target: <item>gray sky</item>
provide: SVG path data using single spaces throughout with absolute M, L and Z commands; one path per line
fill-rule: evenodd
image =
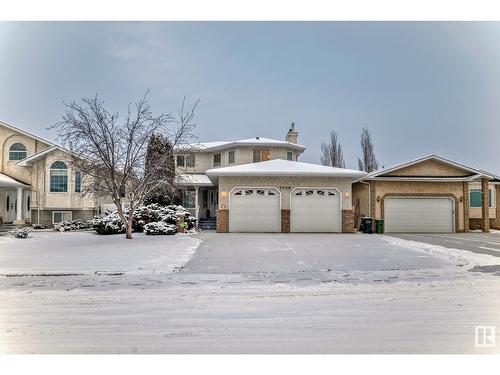
M 372 132 L 377 156 L 382 166 L 433 153 L 500 174 L 500 23 L 311 22 L 153 23 L 5 23 L 0 23 L 0 119 L 50 139 L 56 136 L 45 127 L 59 120 L 64 110 L 62 102 L 98 94 L 109 104 L 110 109 L 122 112 L 128 103 L 135 100 L 149 88 L 153 110 L 159 112 L 176 112 L 184 95 L 192 102 L 200 98 L 196 132 L 200 141 L 239 139 L 257 136 L 282 139 L 291 122 L 295 122 L 299 133 L 299 142 L 307 147 L 301 161 L 319 163 L 320 142 L 327 138 L 330 130 L 337 130 L 343 146 L 347 167 L 356 168 L 361 128 L 366 127 Z

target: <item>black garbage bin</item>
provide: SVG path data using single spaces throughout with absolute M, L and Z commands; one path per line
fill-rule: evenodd
M 373 232 L 373 219 L 370 217 L 363 217 L 361 220 L 360 231 L 362 231 L 364 233 L 372 234 Z

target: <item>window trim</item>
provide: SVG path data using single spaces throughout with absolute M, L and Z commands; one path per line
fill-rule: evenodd
M 181 154 L 177 155 L 176 156 L 176 161 L 175 163 L 176 167 L 185 167 L 186 165 L 186 159 L 185 155 Z M 181 164 L 179 164 L 179 158 L 182 158 L 183 162 L 181 166 Z
M 482 189 L 480 188 L 470 188 L 469 191 L 469 208 L 478 209 L 482 208 L 482 195 L 481 198 L 481 204 L 478 206 L 472 206 L 472 201 L 471 196 L 473 192 L 482 194 Z M 489 188 L 488 189 L 489 195 L 488 199 L 489 201 L 488 208 L 495 208 L 495 202 L 496 198 L 493 191 L 495 189 Z
M 228 152 L 228 164 L 235 164 L 235 150 L 231 150 L 229 151 Z M 231 153 L 232 155 L 232 162 L 231 159 Z
M 291 151 L 287 151 L 286 157 L 288 158 L 285 160 L 292 161 L 293 161 L 293 152 Z
M 21 142 L 15 142 L 9 146 L 9 151 L 8 160 L 11 161 L 19 161 L 25 159 L 27 156 L 27 149 L 26 145 Z M 23 157 L 19 159 L 14 159 L 11 157 L 11 153 L 21 153 L 24 152 L 24 157 Z M 24 147 L 24 150 L 12 150 L 12 147 L 16 145 L 20 145 Z
M 55 160 L 50 164 L 49 169 L 49 174 L 48 185 L 49 183 L 48 191 L 49 193 L 62 194 L 66 194 L 70 191 L 69 178 L 69 170 L 68 166 L 64 161 L 60 160 Z M 51 187 L 52 171 L 60 171 L 62 170 L 66 171 L 66 191 L 52 191 Z M 53 165 L 58 162 L 59 162 L 63 163 L 66 167 L 66 169 L 54 168 L 52 168 Z
M 253 148 L 253 163 L 256 163 L 271 160 L 271 149 L 269 148 Z M 267 160 L 263 160 L 263 153 L 264 153 L 267 152 L 268 154 L 268 158 Z M 258 160 L 256 160 L 256 153 L 258 153 Z
M 221 166 L 222 160 L 221 153 L 214 153 L 213 156 L 213 166 L 216 167 Z M 216 164 L 216 156 L 218 156 L 218 164 Z
M 61 220 L 60 222 L 54 222 L 54 218 L 55 214 L 60 214 L 62 215 L 61 218 L 62 219 L 64 214 L 68 214 L 68 212 L 70 216 L 69 221 L 73 220 L 72 219 L 72 211 L 67 211 L 68 210 L 64 211 L 52 211 L 52 224 L 56 224 L 64 221 L 66 220 Z

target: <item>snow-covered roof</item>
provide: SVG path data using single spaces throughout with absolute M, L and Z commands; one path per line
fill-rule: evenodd
M 305 150 L 305 146 L 285 141 L 259 137 L 233 141 L 221 141 L 197 143 L 188 145 L 180 145 L 176 147 L 177 150 L 181 150 L 185 149 L 196 152 L 213 152 L 232 148 L 240 146 L 265 146 L 284 147 L 302 152 Z
M 195 186 L 213 186 L 213 184 L 210 180 L 207 175 L 203 174 L 180 174 L 177 178 L 176 182 L 180 185 Z
M 367 173 L 360 171 L 326 166 L 295 161 L 291 161 L 279 159 L 274 159 L 267 161 L 240 165 L 222 168 L 211 169 L 205 172 L 207 175 L 216 177 L 223 176 L 297 176 L 320 177 L 335 177 L 360 178 Z
M 2 173 L 0 173 L 0 187 L 29 187 L 29 185 L 23 183 L 9 176 Z
M 371 172 L 362 178 L 362 180 L 366 180 L 375 178 L 386 174 L 415 164 L 429 160 L 435 160 L 440 162 L 454 167 L 465 171 L 478 176 L 474 176 L 477 177 L 483 176 L 487 177 L 494 178 L 493 175 L 487 172 L 464 165 L 442 157 L 434 154 L 430 154 L 432 155 L 428 155 L 400 163 L 394 164 L 386 168 L 379 169 L 375 171 Z

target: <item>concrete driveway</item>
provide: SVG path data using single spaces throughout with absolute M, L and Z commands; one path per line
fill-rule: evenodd
M 492 232 L 490 233 L 465 233 L 443 234 L 398 234 L 392 236 L 407 240 L 428 243 L 428 244 L 437 245 L 452 249 L 467 250 L 479 254 L 485 254 L 497 257 L 500 257 L 500 233 L 496 232 Z
M 391 244 L 383 236 L 359 234 L 271 234 L 237 233 L 219 234 L 212 232 L 205 232 L 198 235 L 202 242 L 196 253 L 186 265 L 183 272 L 194 273 L 210 273 L 225 274 L 266 272 L 287 273 L 334 271 L 340 271 L 344 272 L 359 271 L 408 270 L 437 268 L 449 265 L 447 261 L 429 254 L 415 251 L 408 247 Z

